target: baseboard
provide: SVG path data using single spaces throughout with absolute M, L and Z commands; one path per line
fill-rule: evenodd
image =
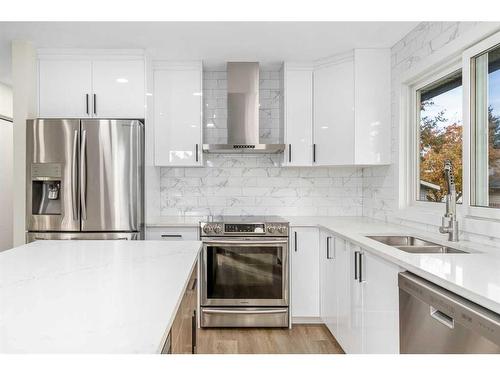
M 292 320 L 292 324 L 321 324 L 323 323 L 320 317 L 292 317 L 291 320 Z

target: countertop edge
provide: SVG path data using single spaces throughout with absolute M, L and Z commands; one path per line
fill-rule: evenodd
M 175 310 L 168 323 L 164 333 L 163 334 L 159 347 L 154 354 L 162 354 L 162 351 L 167 339 L 178 311 L 181 303 L 189 284 L 190 277 L 198 263 L 200 253 L 203 246 L 200 242 L 200 246 L 188 273 L 187 277 L 181 292 L 177 299 Z
M 344 231 L 335 227 L 335 224 L 330 225 L 322 223 L 300 223 L 294 224 L 292 218 L 290 221 L 290 227 L 316 227 L 330 232 L 361 247 L 372 254 L 401 267 L 408 271 L 469 300 L 500 315 L 500 303 L 476 293 L 474 291 L 438 276 L 414 265 L 406 262 L 397 257 L 383 252 L 373 246 L 370 242 L 371 240 L 364 241 L 357 237 L 364 237 L 363 233 Z M 396 224 L 388 223 L 378 220 L 370 219 L 373 223 L 382 224 L 386 224 L 392 227 L 397 227 L 401 230 L 406 229 L 406 233 L 419 236 L 426 237 L 426 231 L 420 231 L 414 228 L 406 227 Z

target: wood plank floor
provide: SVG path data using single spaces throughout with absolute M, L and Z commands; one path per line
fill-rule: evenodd
M 248 328 L 244 329 L 234 328 L 208 328 L 198 330 L 197 354 L 201 354 L 340 354 L 344 353 L 342 349 L 330 332 L 323 324 L 295 324 L 292 329 L 268 328 Z

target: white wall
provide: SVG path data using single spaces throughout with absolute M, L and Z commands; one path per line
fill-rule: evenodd
M 15 186 L 13 200 L 13 221 L 14 247 L 25 243 L 25 213 L 26 155 L 26 121 L 27 119 L 36 117 L 36 51 L 31 43 L 23 41 L 12 41 L 12 76 L 13 98 L 13 118 L 14 122 L 13 135 L 14 152 L 13 153 L 13 186 Z
M 0 119 L 0 210 L 0 251 L 11 248 L 13 241 L 12 214 L 12 201 L 13 197 L 12 182 L 13 146 L 13 126 L 11 122 Z M 0 116 L 11 118 L 13 109 L 12 106 L 12 90 L 7 86 L 0 83 Z
M 0 83 L 0 115 L 7 117 L 12 118 L 13 108 L 13 104 L 12 91 L 11 87 L 8 86 L 2 83 Z
M 407 126 L 406 122 L 401 119 L 401 82 L 413 76 L 446 63 L 452 54 L 459 56 L 462 51 L 493 32 L 500 29 L 500 23 L 470 22 L 423 22 L 391 48 L 391 159 L 393 164 L 389 166 L 363 168 L 363 215 L 415 227 L 434 232 L 438 231 L 442 212 L 431 212 L 423 216 L 421 212 L 413 215 L 400 202 L 400 178 L 405 172 L 406 165 L 400 165 L 400 152 L 407 152 L 407 150 L 400 151 L 400 142 L 399 138 L 402 128 Z M 467 232 L 462 230 L 462 238 L 484 243 L 500 242 L 500 233 L 493 233 L 489 236 L 479 235 L 472 230 Z

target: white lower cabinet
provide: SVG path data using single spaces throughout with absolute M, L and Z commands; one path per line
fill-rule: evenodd
M 320 254 L 321 290 L 320 294 L 321 318 L 324 323 L 331 331 L 346 353 L 399 353 L 399 299 L 397 279 L 398 273 L 402 270 L 396 265 L 391 263 L 364 250 L 358 246 L 343 239 L 322 231 L 320 237 Z
M 332 233 L 321 230 L 320 233 L 320 316 L 322 321 L 335 336 L 337 332 L 338 316 L 338 291 L 336 282 L 337 268 L 338 264 L 337 259 L 337 251 L 335 241 L 336 240 Z
M 145 236 L 146 240 L 162 240 L 166 241 L 185 240 L 190 240 L 195 241 L 199 240 L 199 231 L 197 227 L 163 226 L 165 227 L 147 227 Z
M 368 353 L 399 353 L 399 304 L 398 273 L 402 271 L 398 266 L 372 254 L 365 252 L 362 257 L 364 270 L 363 283 L 363 352 Z
M 349 285 L 350 279 L 350 251 L 347 242 L 341 238 L 335 237 L 334 241 L 335 245 L 336 264 L 335 281 L 337 293 L 337 332 L 332 332 L 345 351 L 349 353 L 351 335 L 350 334 L 350 314 L 351 308 L 350 289 Z
M 292 318 L 317 320 L 320 315 L 320 306 L 319 297 L 320 293 L 319 286 L 319 232 L 318 228 L 312 227 L 291 227 L 290 247 L 291 269 L 291 308 Z

